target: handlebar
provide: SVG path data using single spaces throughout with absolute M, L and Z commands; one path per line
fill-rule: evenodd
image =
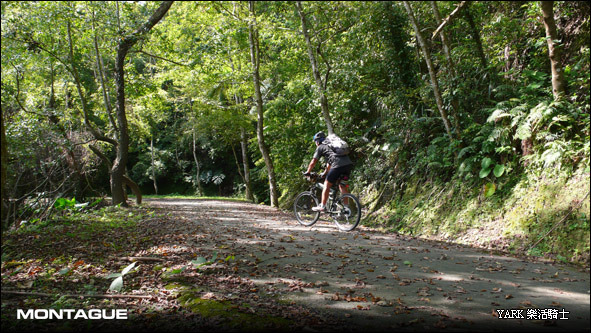
M 321 182 L 325 181 L 323 176 L 315 172 L 308 173 L 304 172 L 303 175 L 305 177 L 310 181 Z

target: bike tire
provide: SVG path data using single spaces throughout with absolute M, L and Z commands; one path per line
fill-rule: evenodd
M 331 209 L 330 215 L 334 222 L 341 231 L 351 231 L 355 229 L 358 225 L 360 221 L 361 215 L 361 205 L 357 197 L 351 194 L 347 193 L 340 196 L 332 206 Z
M 306 226 L 310 226 L 317 222 L 320 216 L 320 212 L 312 211 L 312 208 L 318 206 L 318 199 L 310 192 L 301 192 L 296 198 L 294 202 L 294 211 L 297 221 L 302 225 Z

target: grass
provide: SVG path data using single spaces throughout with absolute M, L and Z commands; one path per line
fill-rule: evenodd
M 190 195 L 170 194 L 165 195 L 142 195 L 142 198 L 155 199 L 179 199 L 202 200 L 215 200 L 230 201 L 251 202 L 245 198 L 237 197 L 233 197 L 211 196 L 200 196 Z M 135 198 L 135 196 L 130 195 L 129 198 Z
M 584 170 L 579 170 L 571 174 L 567 172 L 550 169 L 537 173 L 526 173 L 506 176 L 497 184 L 499 187 L 494 195 L 486 197 L 477 185 L 459 181 L 422 183 L 417 181 L 407 189 L 401 199 L 393 200 L 372 216 L 369 223 L 382 228 L 401 233 L 422 236 L 489 248 L 511 253 L 539 256 L 572 263 L 588 263 L 590 247 L 589 196 L 582 202 L 589 190 L 589 173 Z

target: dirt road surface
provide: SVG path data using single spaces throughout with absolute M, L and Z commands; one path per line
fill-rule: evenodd
M 309 227 L 299 225 L 291 212 L 284 212 L 265 206 L 241 202 L 206 200 L 165 200 L 147 199 L 146 205 L 163 210 L 184 222 L 178 232 L 194 236 L 196 231 L 201 235 L 201 246 L 208 246 L 213 251 L 231 251 L 242 268 L 236 273 L 253 281 L 261 294 L 277 297 L 280 301 L 302 305 L 340 320 L 348 331 L 538 331 L 590 331 L 590 270 L 565 265 L 490 253 L 484 250 L 446 243 L 382 233 L 362 227 L 350 232 L 340 232 L 332 222 L 321 219 L 316 225 Z

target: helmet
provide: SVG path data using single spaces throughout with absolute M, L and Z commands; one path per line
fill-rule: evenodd
M 322 142 L 326 137 L 325 133 L 321 131 L 317 133 L 316 133 L 313 138 L 313 141 L 317 141 Z

